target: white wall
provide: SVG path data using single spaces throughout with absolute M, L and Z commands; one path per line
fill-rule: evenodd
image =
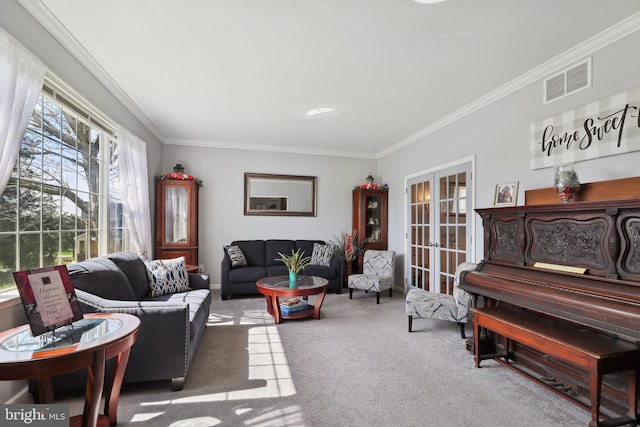
M 401 189 L 406 176 L 470 156 L 475 156 L 476 161 L 475 192 L 474 196 L 475 208 L 492 207 L 495 185 L 501 181 L 520 181 L 518 204 L 524 204 L 524 190 L 552 186 L 553 168 L 530 170 L 529 161 L 530 124 L 620 92 L 639 87 L 638 71 L 640 67 L 640 56 L 631 54 L 640 43 L 640 31 L 602 49 L 593 55 L 593 86 L 575 94 L 547 105 L 542 106 L 542 82 L 538 81 L 416 142 L 381 159 L 378 165 L 378 175 L 394 189 Z M 582 183 L 636 176 L 640 173 L 640 152 L 637 152 L 577 163 L 575 169 Z M 389 231 L 390 249 L 396 250 L 401 257 L 405 252 L 404 222 L 405 214 L 404 195 L 401 190 L 390 193 L 389 212 L 390 224 Z M 483 255 L 482 227 L 480 219 L 476 214 L 476 232 L 474 238 L 477 262 Z
M 163 152 L 163 168 L 154 172 L 171 172 L 176 162 L 181 161 L 186 173 L 204 180 L 199 195 L 199 263 L 205 265 L 205 270 L 211 274 L 211 283 L 220 284 L 220 266 L 223 256 L 223 246 L 229 244 L 234 240 L 255 239 L 314 239 L 331 240 L 342 232 L 351 229 L 352 213 L 352 191 L 355 186 L 364 183 L 366 176 L 376 170 L 376 161 L 350 158 L 211 148 L 187 146 L 165 145 Z M 317 217 L 258 216 L 244 216 L 244 176 L 244 172 L 317 176 Z M 390 188 L 390 194 L 396 189 Z
M 14 0 L 1 0 L 0 7 L 0 27 L 2 27 L 26 48 L 43 61 L 49 70 L 60 78 L 88 102 L 94 106 L 116 123 L 121 124 L 147 142 L 148 160 L 148 166 L 151 171 L 160 167 L 161 157 L 160 141 L 150 132 L 100 83 L 67 51 L 53 38 Z M 0 311 L 0 330 L 4 330 L 17 325 L 25 323 L 24 310 L 20 303 L 16 305 L 6 305 Z M 17 382 L 1 381 L 0 386 L 0 402 L 5 402 L 12 397 L 25 386 L 25 382 Z M 152 192 L 153 179 L 151 174 L 149 181 L 149 187 Z

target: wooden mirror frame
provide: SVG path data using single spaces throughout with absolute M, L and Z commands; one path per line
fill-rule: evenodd
M 244 173 L 244 215 L 273 216 L 316 216 L 316 186 L 317 178 L 313 176 L 287 175 L 251 173 Z M 284 188 L 289 184 L 301 184 L 305 186 L 310 185 L 308 191 L 303 188 L 303 194 L 297 195 Z M 265 194 L 252 194 L 252 187 L 254 190 L 258 183 L 268 186 Z

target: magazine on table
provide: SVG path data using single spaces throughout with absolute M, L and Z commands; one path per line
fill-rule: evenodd
M 66 265 L 59 265 L 50 267 L 19 271 L 13 274 L 30 327 L 33 336 L 38 336 L 62 326 L 71 324 L 75 321 L 82 319 L 83 315 L 72 284 Z

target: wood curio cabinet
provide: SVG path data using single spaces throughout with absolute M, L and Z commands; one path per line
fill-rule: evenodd
M 198 193 L 199 187 L 197 182 L 193 180 L 165 179 L 156 179 L 156 206 L 155 259 L 168 259 L 184 256 L 187 265 L 198 266 Z
M 388 246 L 388 191 L 385 189 L 371 189 L 357 188 L 353 190 L 353 205 L 352 209 L 353 215 L 352 229 L 357 232 L 357 239 L 364 242 L 361 253 L 368 249 L 386 250 Z

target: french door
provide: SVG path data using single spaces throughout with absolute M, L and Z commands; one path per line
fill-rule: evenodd
M 433 292 L 452 295 L 455 269 L 459 264 L 471 259 L 472 239 L 472 225 L 473 214 L 470 210 L 472 205 L 471 176 L 472 163 L 468 162 L 459 165 L 436 171 L 412 178 L 407 181 L 407 213 L 407 243 L 409 256 L 407 256 L 407 280 L 408 284 Z

